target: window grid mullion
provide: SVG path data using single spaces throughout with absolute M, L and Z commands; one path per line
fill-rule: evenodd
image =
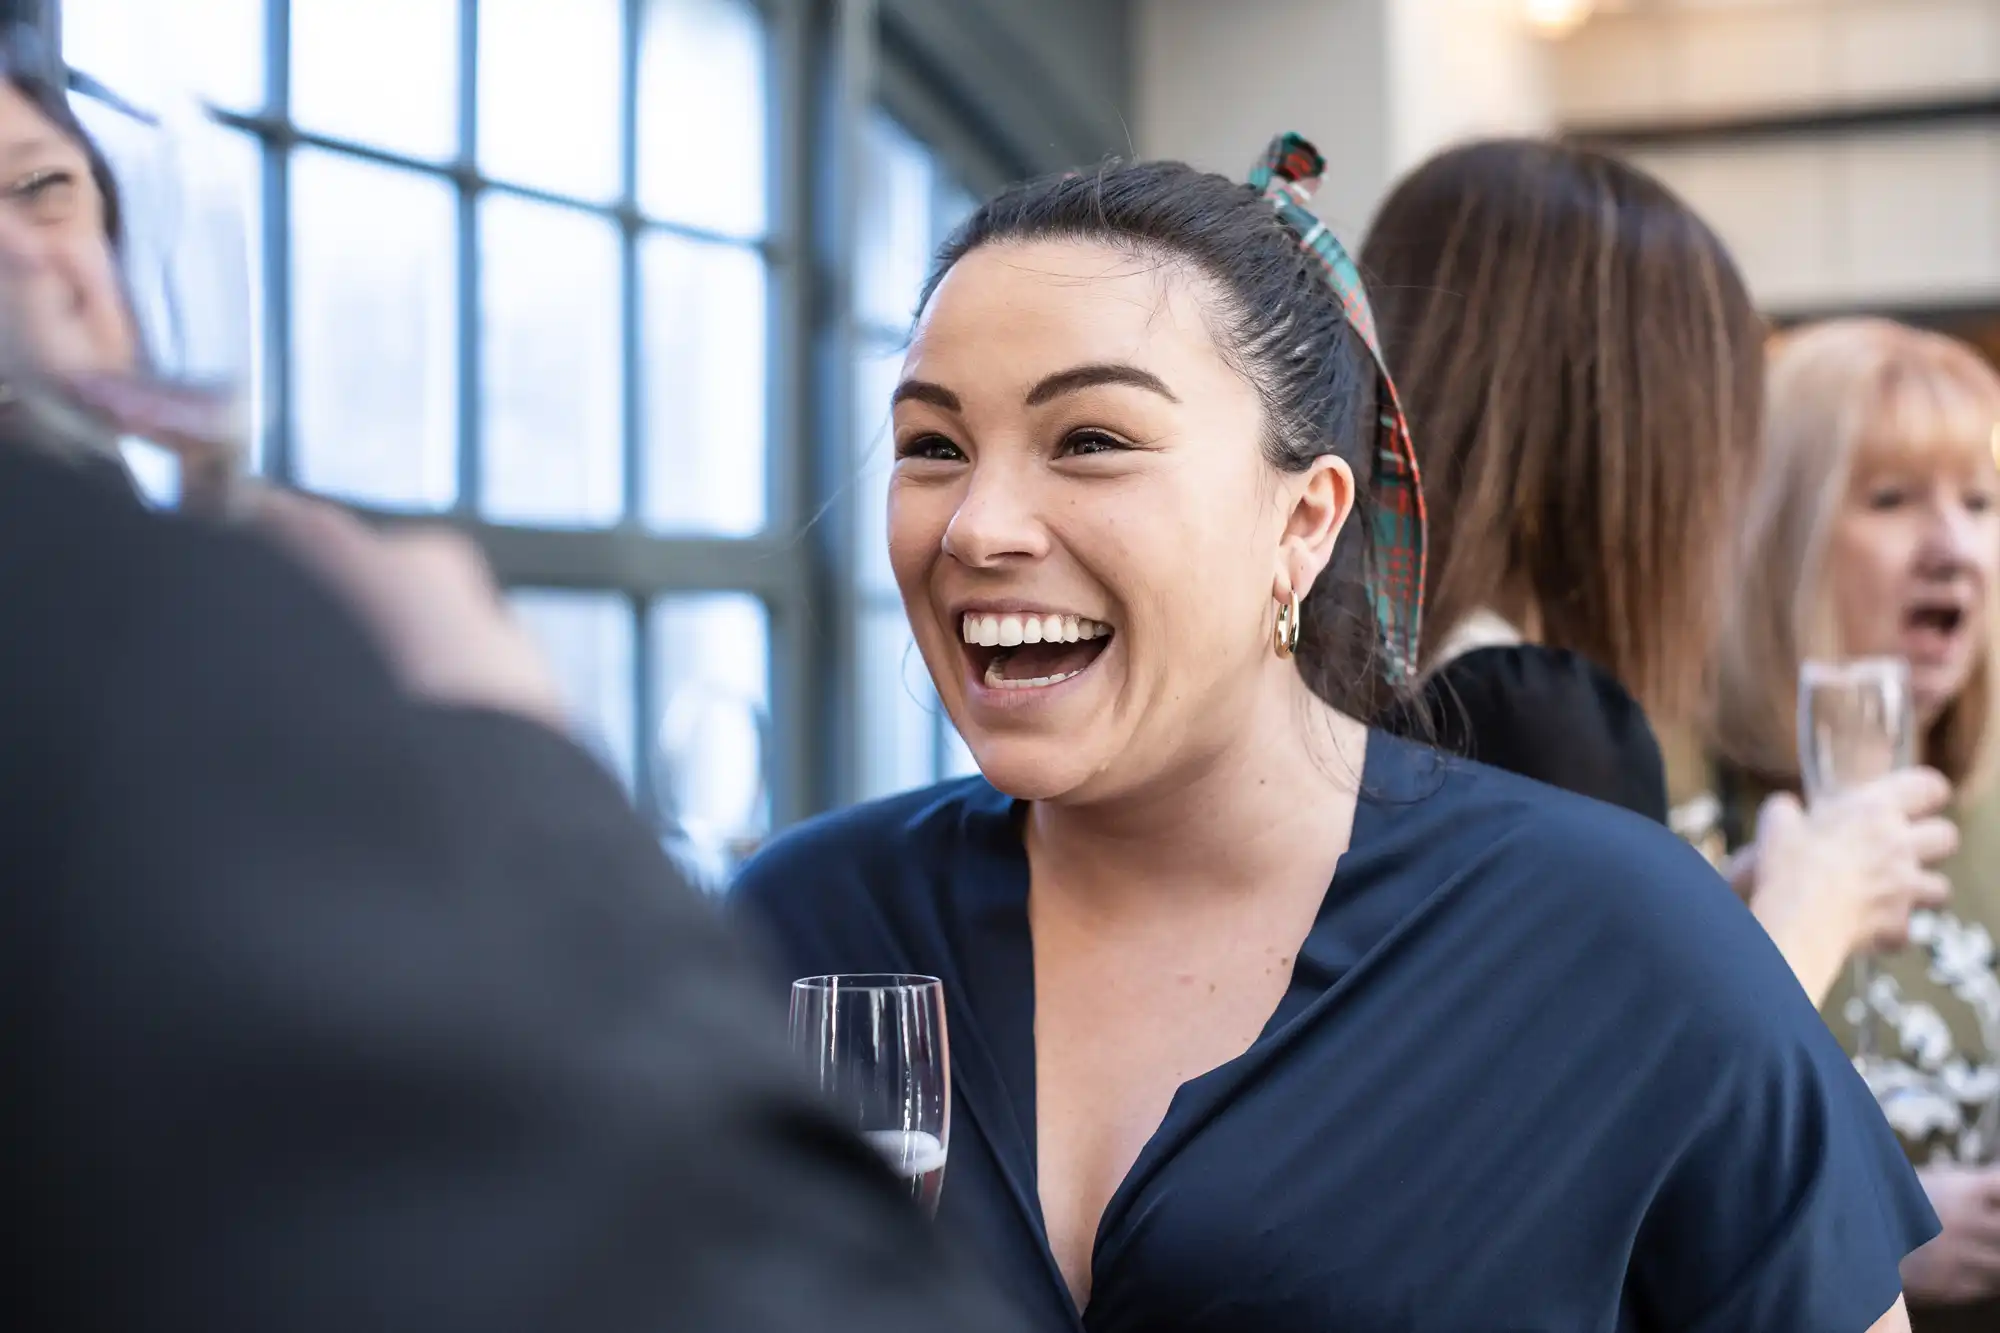
M 645 0 L 624 0 L 621 36 L 619 134 L 621 337 L 621 445 L 624 457 L 622 522 L 633 529 L 643 529 L 648 468 L 643 377 L 644 310 L 642 306 L 638 197 L 639 149 L 638 87 Z M 653 750 L 661 717 L 655 644 L 652 628 L 652 602 L 645 594 L 634 593 L 629 601 L 635 626 L 633 663 L 634 793 L 639 808 L 652 822 L 658 819 L 661 798 Z
M 458 421 L 456 465 L 457 485 L 455 512 L 471 516 L 479 511 L 482 477 L 483 404 L 481 359 L 483 346 L 479 206 L 482 182 L 478 172 L 478 0 L 460 0 L 459 53 L 459 141 L 457 213 Z
M 643 380 L 643 344 L 644 334 L 638 228 L 632 224 L 638 213 L 638 88 L 644 0 L 623 0 L 620 64 L 620 216 L 621 354 L 623 370 L 621 385 L 621 443 L 624 459 L 622 517 L 628 523 L 643 526 L 648 463 L 646 458 Z
M 628 599 L 629 612 L 634 618 L 633 688 L 635 737 L 634 748 L 633 790 L 637 807 L 650 823 L 658 823 L 662 793 L 656 790 L 657 780 L 655 746 L 660 724 L 659 664 L 656 660 L 657 647 L 652 629 L 652 602 L 644 594 L 634 593 Z
M 846 794 L 844 757 L 853 709 L 847 661 L 853 630 L 845 625 L 840 568 L 827 551 L 841 529 L 837 508 L 819 521 L 821 503 L 829 493 L 826 446 L 846 438 L 835 434 L 840 398 L 827 395 L 828 360 L 838 358 L 825 327 L 831 295 L 823 262 L 824 234 L 832 220 L 825 154 L 828 80 L 836 54 L 829 47 L 837 31 L 832 6 L 820 0 L 765 5 L 768 198 L 776 205 L 766 230 L 780 250 L 767 253 L 771 317 L 767 325 L 767 456 L 774 475 L 772 520 L 796 536 L 797 580 L 782 599 L 771 598 L 771 702 L 767 776 L 775 820 L 800 819 Z
M 949 717 L 941 702 L 933 697 L 930 713 L 931 739 L 930 778 L 934 781 L 942 780 L 947 770 L 949 751 L 948 730 L 950 726 Z
M 290 172 L 290 154 L 268 135 L 256 134 L 259 149 L 263 270 L 262 337 L 264 355 L 265 431 L 263 464 L 266 472 L 278 484 L 291 484 L 295 471 L 295 431 L 292 388 Z M 279 124 L 290 121 L 290 0 L 266 0 L 265 109 Z

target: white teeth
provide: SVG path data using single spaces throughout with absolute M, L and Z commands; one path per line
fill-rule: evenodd
M 988 667 L 985 676 L 985 682 L 988 687 L 1006 690 L 1018 690 L 1045 687 L 1061 683 L 1080 674 L 1082 669 L 1056 675 L 1027 679 L 1009 679 L 1000 674 L 1001 663 L 997 660 Z
M 1089 641 L 1110 636 L 1112 631 L 1109 625 L 1078 616 L 1048 615 L 984 615 L 969 613 L 962 618 L 961 635 L 966 644 L 987 647 L 1014 647 L 1024 644 Z

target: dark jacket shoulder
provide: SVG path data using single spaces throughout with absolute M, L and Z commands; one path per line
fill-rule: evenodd
M 1395 729 L 1406 735 L 1420 735 L 1427 726 L 1440 749 L 1624 808 L 1663 824 L 1669 818 L 1665 766 L 1658 740 L 1641 706 L 1608 671 L 1575 652 L 1528 644 L 1482 647 L 1451 660 L 1427 678 L 1420 697 L 1421 721 L 1406 714 Z

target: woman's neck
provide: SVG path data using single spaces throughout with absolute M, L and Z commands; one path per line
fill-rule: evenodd
M 1067 893 L 1086 894 L 1113 910 L 1126 895 L 1156 905 L 1164 895 L 1227 896 L 1254 891 L 1306 866 L 1329 866 L 1347 844 L 1366 755 L 1368 728 L 1313 697 L 1295 671 L 1283 666 L 1282 678 L 1256 691 L 1245 725 L 1229 727 L 1225 737 L 1165 775 L 1117 797 L 1089 803 L 1036 802 L 1030 809 L 1027 834 L 1030 854 Z
M 1543 623 L 1538 600 L 1529 588 L 1517 586 L 1504 591 L 1496 597 L 1490 609 L 1507 621 L 1525 643 L 1538 644 L 1542 642 Z

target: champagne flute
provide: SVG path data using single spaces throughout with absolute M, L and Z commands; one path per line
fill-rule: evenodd
M 950 1096 L 949 1055 L 942 982 L 933 977 L 898 974 L 852 974 L 803 978 L 793 983 L 790 1012 L 790 1041 L 816 1072 L 821 1090 L 909 1188 L 912 1198 L 927 1215 L 934 1217 L 941 1192 L 949 1142 Z
M 1901 659 L 1876 657 L 1840 662 L 1810 660 L 1802 664 L 1799 681 L 1798 734 L 1801 785 L 1808 805 L 1814 806 L 1915 762 L 1914 706 L 1907 663 Z M 1855 998 L 1848 1015 L 1856 1025 L 1856 1059 L 1865 1066 L 1877 1055 L 1869 992 L 1874 980 L 1875 963 L 1866 953 L 1857 953 L 1852 962 Z
M 768 742 L 768 720 L 761 703 L 746 691 L 697 677 L 668 691 L 651 757 L 653 792 L 663 844 L 692 882 L 715 894 L 724 890 L 736 871 L 761 842 L 769 820 L 764 761 Z

